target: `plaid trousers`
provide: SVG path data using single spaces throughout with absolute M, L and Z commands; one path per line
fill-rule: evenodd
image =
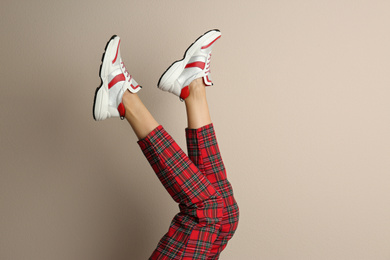
M 239 209 L 233 195 L 233 190 L 227 178 L 212 124 L 196 129 L 186 129 L 188 157 L 168 133 L 160 125 L 145 138 L 137 142 L 161 182 L 171 196 L 179 205 L 180 212 L 174 217 L 168 231 L 162 238 L 149 259 L 218 259 L 220 255 L 237 228 L 239 216 Z

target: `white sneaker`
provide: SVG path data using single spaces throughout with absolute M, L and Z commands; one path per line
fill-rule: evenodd
M 213 85 L 210 76 L 210 64 L 212 47 L 216 40 L 220 38 L 221 34 L 219 30 L 212 30 L 207 32 L 196 40 L 186 51 L 182 60 L 179 60 L 173 63 L 162 75 L 158 83 L 158 88 L 176 95 L 182 100 L 188 97 L 189 93 L 188 86 L 193 80 L 202 77 L 205 85 L 209 86 Z
M 121 117 L 122 120 L 125 115 L 125 109 L 122 102 L 122 98 L 125 91 L 128 90 L 133 93 L 138 92 L 141 88 L 128 72 L 121 58 L 120 51 L 120 37 L 113 35 L 107 44 L 102 57 L 102 62 L 99 74 L 102 82 L 100 86 L 96 89 L 93 108 L 93 116 L 96 121 L 104 120 L 104 119 L 112 117 Z

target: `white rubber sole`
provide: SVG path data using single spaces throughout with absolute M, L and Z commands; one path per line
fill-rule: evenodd
M 183 59 L 176 61 L 170 65 L 166 71 L 162 75 L 158 83 L 158 86 L 161 90 L 170 92 L 180 96 L 180 90 L 176 90 L 176 93 L 174 84 L 176 80 L 182 73 L 186 65 L 190 59 L 198 49 L 204 46 L 218 38 L 221 34 L 219 30 L 212 30 L 207 32 L 196 40 L 186 51 L 184 55 Z
M 108 105 L 109 96 L 108 83 L 108 78 L 110 63 L 115 57 L 118 44 L 120 38 L 114 34 L 108 42 L 102 57 L 102 63 L 100 69 L 99 75 L 101 79 L 101 85 L 96 89 L 93 108 L 93 116 L 96 121 L 100 121 L 105 119 L 109 117 L 111 113 L 110 114 L 110 109 Z

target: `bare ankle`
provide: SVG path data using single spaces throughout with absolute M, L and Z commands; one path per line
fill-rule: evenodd
M 122 99 L 122 103 L 124 104 L 126 110 L 131 110 L 132 108 L 137 106 L 140 100 L 137 94 L 138 93 L 131 93 L 130 91 L 126 90 L 123 95 Z
M 201 77 L 192 81 L 189 86 L 189 95 L 186 100 L 189 99 L 197 99 L 202 98 L 202 99 L 206 98 L 206 91 L 205 86 Z
M 190 83 L 189 88 L 196 88 L 196 87 L 198 88 L 205 87 L 205 85 L 202 78 L 198 78 L 194 80 Z

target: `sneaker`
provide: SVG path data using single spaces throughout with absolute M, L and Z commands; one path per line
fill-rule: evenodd
M 114 35 L 108 42 L 102 57 L 102 63 L 100 67 L 99 75 L 101 79 L 101 85 L 96 89 L 93 108 L 93 116 L 96 121 L 103 120 L 112 117 L 119 117 L 124 120 L 125 110 L 122 100 L 123 95 L 126 90 L 135 93 L 139 91 L 141 87 L 132 77 L 127 70 L 121 58 L 120 51 L 120 37 Z
M 207 32 L 196 40 L 186 51 L 183 58 L 173 63 L 164 73 L 159 79 L 158 86 L 161 90 L 169 92 L 179 96 L 182 101 L 187 98 L 189 94 L 188 85 L 195 79 L 202 77 L 205 85 L 209 86 L 213 85 L 210 76 L 210 64 L 212 47 L 216 40 L 220 38 L 221 34 L 219 30 L 212 30 Z

